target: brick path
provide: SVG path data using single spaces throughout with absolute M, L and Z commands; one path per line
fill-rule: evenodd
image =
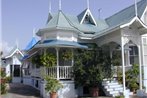
M 13 84 L 9 84 L 10 89 L 9 89 L 7 94 L 6 92 L 6 94 L 1 96 L 0 98 L 40 98 L 39 95 L 40 97 L 39 91 L 30 86 L 21 84 L 19 83 L 11 83 Z

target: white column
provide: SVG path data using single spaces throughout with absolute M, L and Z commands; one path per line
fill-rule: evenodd
M 14 55 L 12 58 L 12 74 L 11 72 L 13 78 L 14 76 Z
M 125 38 L 121 37 L 121 49 L 122 61 L 122 65 L 123 77 L 123 93 L 125 97 L 126 86 L 125 79 L 125 64 L 124 51 L 124 39 Z
M 140 86 L 140 90 L 142 90 L 142 69 L 141 56 L 141 50 L 140 45 L 138 45 L 139 57 L 139 80 Z
M 59 48 L 56 48 L 56 52 L 57 60 L 57 80 L 59 80 Z
M 143 38 L 141 38 L 141 42 L 142 54 L 142 59 L 143 71 L 143 75 L 144 73 L 143 77 L 144 75 L 143 80 L 143 86 L 146 87 L 145 92 L 146 94 L 147 92 L 147 65 L 145 65 L 145 60 L 144 55 L 145 57 L 144 52 L 144 47 Z

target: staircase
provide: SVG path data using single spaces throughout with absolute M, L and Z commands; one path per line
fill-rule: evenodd
M 112 96 L 113 97 L 121 95 L 123 92 L 123 85 L 118 83 L 118 81 L 116 80 L 110 80 L 112 81 L 105 79 L 104 79 L 102 84 L 103 88 L 104 93 L 105 91 L 106 96 Z M 126 93 L 127 91 L 129 95 L 132 95 L 133 93 L 129 91 L 131 90 L 127 89 L 126 88 Z

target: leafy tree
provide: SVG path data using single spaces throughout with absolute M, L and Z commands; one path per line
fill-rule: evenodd
M 74 72 L 74 76 L 76 87 L 81 86 L 98 87 L 102 86 L 101 85 L 101 83 L 104 78 L 108 78 L 112 77 L 111 62 L 111 60 L 107 53 L 104 53 L 101 48 L 97 47 L 95 47 L 90 50 L 82 50 L 78 49 L 75 51 L 75 55 L 76 53 L 74 60 L 75 58 Z

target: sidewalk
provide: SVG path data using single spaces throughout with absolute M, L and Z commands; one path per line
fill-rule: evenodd
M 1 98 L 40 98 L 40 94 L 39 91 L 30 86 L 21 84 L 19 83 L 11 83 L 13 84 L 9 84 L 10 88 L 8 91 L 9 92 L 5 94 L 0 97 Z

